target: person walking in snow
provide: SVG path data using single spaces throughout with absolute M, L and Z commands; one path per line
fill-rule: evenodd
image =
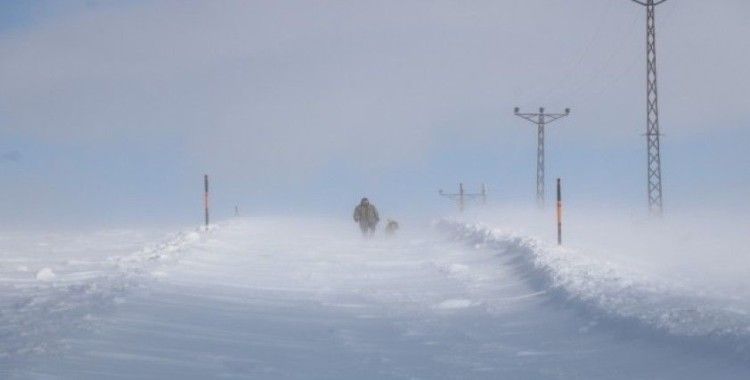
M 371 204 L 367 198 L 362 198 L 360 204 L 354 209 L 353 220 L 358 223 L 363 234 L 364 235 L 370 235 L 374 234 L 377 225 L 379 221 L 379 215 L 377 210 L 373 204 Z

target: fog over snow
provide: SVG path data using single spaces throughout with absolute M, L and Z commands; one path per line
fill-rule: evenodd
M 649 217 L 646 206 L 645 97 L 645 9 L 628 0 L 380 1 L 10 1 L 0 4 L 0 233 L 0 379 L 408 378 L 629 379 L 746 379 L 750 374 L 750 301 L 748 127 L 750 47 L 747 1 L 670 0 L 656 8 L 665 217 Z M 536 135 L 534 126 L 512 115 L 516 105 L 523 110 L 573 111 L 547 128 L 547 208 L 534 206 Z M 351 212 L 364 195 L 378 208 L 381 220 L 374 237 L 363 238 Z M 468 201 L 465 213 L 437 191 L 456 192 L 461 182 L 471 194 L 487 184 L 489 202 Z M 557 246 L 552 183 L 563 180 L 563 246 Z M 203 174 L 210 175 L 211 225 L 203 226 Z M 401 227 L 392 237 L 383 233 L 386 220 L 396 219 Z
M 152 233 L 124 230 L 81 236 L 48 235 L 31 242 L 17 235 L 2 245 L 3 251 L 25 252 L 24 256 L 4 254 L 1 258 L 3 295 L 1 373 L 10 378 L 352 378 L 603 378 L 746 378 L 750 320 L 746 302 L 692 288 L 656 273 L 646 273 L 607 251 L 583 252 L 571 247 L 557 248 L 544 241 L 459 220 L 442 221 L 435 225 L 413 225 L 397 237 L 363 240 L 343 221 L 322 218 L 247 218 L 222 222 L 208 231 L 191 231 L 154 238 Z M 737 285 L 747 285 L 746 275 Z
M 434 192 L 463 181 L 475 188 L 485 181 L 498 199 L 529 200 L 533 185 L 535 138 L 533 126 L 511 115 L 514 105 L 526 110 L 573 108 L 573 115 L 548 130 L 548 173 L 567 178 L 572 197 L 641 206 L 645 196 L 645 97 L 645 10 L 630 1 L 596 1 L 415 2 L 289 2 L 75 1 L 64 7 L 49 1 L 34 5 L 9 2 L 0 39 L 0 129 L 3 133 L 2 151 L 18 151 L 22 157 L 0 181 L 10 195 L 0 205 L 15 221 L 36 225 L 74 215 L 82 221 L 142 223 L 144 213 L 152 220 L 178 222 L 195 216 L 192 210 L 204 171 L 215 177 L 216 206 L 229 216 L 235 203 L 262 213 L 342 212 L 364 192 L 408 211 L 433 210 Z M 743 69 L 750 64 L 746 1 L 728 0 L 718 6 L 704 1 L 686 0 L 660 6 L 657 14 L 659 81 L 665 194 L 668 208 L 691 208 L 698 197 L 734 207 L 750 189 L 744 147 L 749 138 L 742 111 L 750 102 L 750 78 Z

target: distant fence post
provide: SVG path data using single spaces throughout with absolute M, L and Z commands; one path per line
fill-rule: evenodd
M 204 199 L 205 221 L 205 225 L 207 229 L 209 225 L 209 181 L 208 176 L 206 173 L 204 176 Z
M 562 245 L 562 209 L 561 186 L 561 182 L 560 178 L 557 178 L 557 236 L 557 241 L 558 245 Z
M 465 207 L 464 200 L 464 190 L 463 183 L 460 183 L 459 186 L 459 209 L 462 214 L 463 212 Z

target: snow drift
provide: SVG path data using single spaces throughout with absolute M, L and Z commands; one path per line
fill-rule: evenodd
M 748 361 L 724 354 L 727 350 L 740 352 L 747 337 L 742 311 L 733 311 L 719 298 L 692 292 L 658 276 L 653 277 L 576 252 L 546 246 L 542 241 L 466 223 L 443 221 L 435 227 L 406 222 L 395 237 L 363 239 L 353 222 L 321 218 L 239 218 L 222 222 L 208 233 L 190 231 L 166 236 L 157 232 L 118 231 L 51 235 L 28 234 L 0 236 L 0 378 L 121 379 L 291 378 L 296 379 L 405 378 L 548 379 L 574 378 L 747 379 Z M 707 352 L 703 344 L 674 344 L 670 339 L 709 342 L 723 351 Z
M 168 263 L 188 245 L 200 238 L 199 232 L 183 232 L 171 234 L 158 243 L 150 242 L 154 233 L 146 234 L 135 231 L 120 230 L 86 235 L 70 234 L 60 234 L 3 236 L 0 248 L 0 353 L 0 365 L 3 358 L 12 358 L 32 353 L 45 354 L 59 352 L 65 349 L 65 345 L 58 337 L 74 330 L 91 329 L 95 327 L 100 316 L 122 300 L 129 289 L 146 285 L 149 280 L 158 274 L 158 266 Z
M 512 257 L 516 272 L 555 300 L 580 309 L 624 328 L 645 328 L 649 334 L 660 333 L 665 337 L 731 351 L 746 360 L 750 358 L 750 310 L 745 309 L 742 304 L 732 302 L 732 297 L 721 297 L 646 274 L 605 260 L 592 257 L 572 249 L 550 245 L 541 240 L 478 224 L 449 220 L 443 220 L 437 223 L 437 228 L 455 239 L 467 242 L 475 247 L 490 249 L 499 255 Z

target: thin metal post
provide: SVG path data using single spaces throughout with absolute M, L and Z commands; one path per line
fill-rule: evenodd
M 205 221 L 205 225 L 207 229 L 209 225 L 209 183 L 208 174 L 204 175 L 204 199 Z
M 464 188 L 462 183 L 460 183 L 459 186 L 459 208 L 461 213 L 463 213 L 465 206 L 464 193 Z
M 561 186 L 561 182 L 560 178 L 557 178 L 557 236 L 557 241 L 558 245 L 562 245 L 562 207 Z

